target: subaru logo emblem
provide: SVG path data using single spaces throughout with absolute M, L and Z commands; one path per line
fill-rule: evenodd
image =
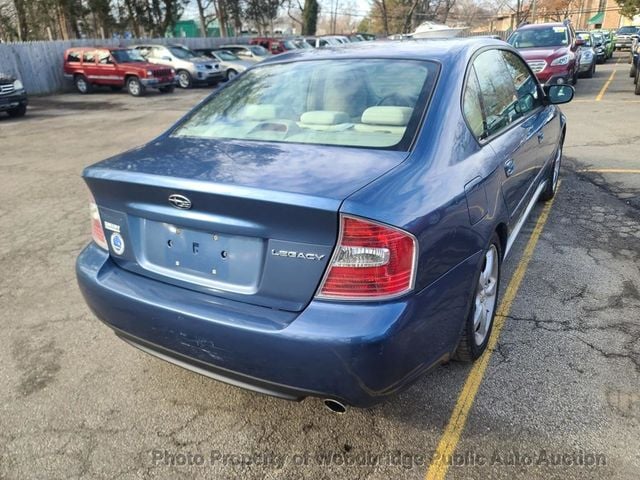
M 178 194 L 173 194 L 168 197 L 168 201 L 175 207 L 181 209 L 191 209 L 192 205 L 191 201 L 186 197 L 182 195 Z

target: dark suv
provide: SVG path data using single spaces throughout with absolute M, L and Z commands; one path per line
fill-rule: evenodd
M 20 117 L 26 114 L 28 100 L 27 98 L 27 94 L 21 81 L 12 76 L 4 75 L 0 72 L 0 112 L 7 112 L 10 117 Z
M 555 84 L 573 84 L 577 83 L 579 50 L 584 41 L 578 38 L 570 24 L 560 23 L 546 23 L 542 24 L 529 24 L 521 26 L 506 40 L 517 49 L 527 62 L 542 84 L 546 85 Z

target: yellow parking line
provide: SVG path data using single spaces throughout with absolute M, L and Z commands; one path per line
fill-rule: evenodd
M 445 429 L 429 466 L 425 476 L 425 480 L 443 480 L 446 476 L 450 462 L 448 461 L 454 453 L 462 433 L 465 427 L 466 421 L 474 401 L 493 352 L 496 347 L 500 334 L 525 274 L 544 226 L 547 221 L 553 202 L 549 201 L 544 207 L 536 223 L 518 266 L 513 275 L 505 291 L 504 297 L 499 305 L 494 322 L 493 332 L 489 340 L 487 350 L 482 357 L 475 362 L 459 395 L 448 424 Z
M 598 94 L 594 100 L 598 102 L 601 101 L 607 89 L 613 80 L 614 76 L 617 71 L 617 66 L 619 62 L 619 58 L 614 65 L 614 68 L 609 77 Z
M 589 168 L 585 169 L 578 170 L 579 172 L 598 173 L 608 173 L 627 174 L 625 173 L 632 174 L 640 174 L 640 169 L 629 169 L 607 168 L 600 169 L 596 168 Z

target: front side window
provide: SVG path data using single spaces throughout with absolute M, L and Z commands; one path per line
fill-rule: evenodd
M 99 51 L 98 54 L 98 63 L 102 65 L 106 65 L 113 64 L 113 62 L 111 58 L 110 52 L 106 51 Z
M 375 148 L 407 149 L 412 141 L 436 78 L 438 67 L 433 62 L 404 60 L 341 59 L 337 60 L 319 60 L 267 65 L 250 70 L 210 99 L 172 134 L 179 137 L 220 138 L 247 140 L 259 140 L 292 143 L 326 144 Z
M 517 98 L 516 114 L 513 119 L 527 114 L 542 105 L 541 97 L 535 77 L 532 75 L 522 59 L 512 52 L 503 50 L 501 52 L 506 65 L 511 75 L 515 89 Z
M 563 26 L 540 27 L 518 30 L 509 37 L 508 42 L 516 48 L 537 48 L 565 46 L 569 45 L 569 31 L 567 27 Z
M 512 123 L 518 116 L 518 104 L 513 79 L 504 61 L 500 50 L 490 50 L 482 53 L 474 60 L 473 65 L 475 69 L 481 94 L 486 122 L 486 132 L 489 136 L 502 130 Z

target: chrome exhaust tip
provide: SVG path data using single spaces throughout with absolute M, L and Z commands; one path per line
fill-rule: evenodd
M 345 405 L 338 401 L 333 399 L 325 399 L 323 402 L 326 408 L 330 410 L 332 412 L 338 414 L 345 414 L 347 409 Z

